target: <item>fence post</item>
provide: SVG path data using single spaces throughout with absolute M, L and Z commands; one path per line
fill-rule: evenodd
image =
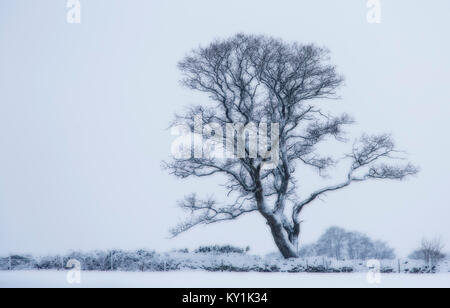
M 9 270 L 12 270 L 12 259 L 10 254 L 9 257 Z
M 401 261 L 402 260 L 398 259 L 398 273 L 401 273 Z
M 110 259 L 111 267 L 111 271 L 115 270 L 114 269 L 113 264 L 113 253 L 111 250 Z
M 164 260 L 164 273 L 166 270 L 166 260 Z

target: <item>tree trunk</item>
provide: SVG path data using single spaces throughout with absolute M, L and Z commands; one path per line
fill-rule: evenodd
M 260 178 L 260 167 L 256 169 L 255 179 L 256 177 L 255 184 L 257 188 L 255 192 L 255 198 L 257 205 L 258 209 L 261 214 L 266 220 L 271 230 L 274 241 L 280 252 L 284 258 L 298 258 L 298 252 L 297 247 L 292 244 L 293 242 L 297 242 L 298 232 L 294 239 L 291 235 L 295 233 L 294 229 L 290 230 L 286 230 L 285 226 L 283 224 L 283 220 L 280 214 L 276 214 L 266 206 L 263 190 L 262 184 Z
M 290 241 L 295 248 L 298 255 L 298 249 L 299 241 L 298 243 L 300 232 L 300 222 L 296 219 L 294 219 L 293 228 L 292 232 L 290 234 Z
M 288 234 L 280 220 L 275 216 L 267 219 L 268 224 L 271 230 L 272 235 L 275 243 L 283 257 L 287 259 L 288 258 L 298 258 L 298 252 L 296 244 L 298 241 L 298 236 L 292 233 Z

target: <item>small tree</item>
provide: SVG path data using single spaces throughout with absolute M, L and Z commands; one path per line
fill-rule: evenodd
M 354 183 L 377 179 L 401 180 L 416 173 L 417 169 L 410 164 L 396 165 L 388 161 L 398 158 L 394 143 L 389 135 L 363 136 L 355 142 L 352 149 L 345 157 L 349 165 L 347 175 L 335 185 L 323 187 L 301 198 L 297 195 L 296 171 L 300 165 L 310 166 L 320 173 L 339 162 L 330 155 L 319 154 L 317 147 L 331 137 L 343 142 L 343 127 L 354 122 L 347 114 L 332 116 L 313 102 L 322 99 L 337 99 L 337 89 L 343 84 L 343 77 L 337 73 L 334 65 L 329 64 L 329 50 L 313 45 L 291 44 L 270 37 L 239 34 L 229 39 L 215 41 L 208 46 L 195 49 L 180 62 L 178 66 L 184 76 L 182 83 L 188 88 L 206 94 L 212 104 L 208 106 L 199 105 L 190 107 L 187 112 L 176 116 L 171 126 L 197 132 L 193 148 L 163 164 L 170 173 L 180 178 L 197 177 L 224 176 L 229 203 L 222 204 L 212 199 L 200 200 L 194 193 L 179 203 L 180 207 L 191 212 L 191 218 L 171 230 L 174 236 L 200 224 L 209 224 L 227 220 L 233 220 L 248 213 L 257 212 L 266 220 L 276 245 L 285 258 L 297 257 L 300 231 L 300 214 L 305 207 L 324 194 L 342 189 Z M 213 142 L 215 151 L 223 147 L 227 149 L 222 157 L 209 155 L 210 151 L 195 146 L 196 138 Z M 231 137 L 223 141 L 219 132 L 231 126 Z M 250 135 L 259 137 L 260 152 L 255 151 L 254 142 L 250 142 Z M 266 123 L 275 123 L 271 129 L 261 129 Z M 271 136 L 271 145 L 261 141 Z M 257 133 L 255 127 L 261 128 Z
M 421 247 L 410 254 L 409 258 L 418 260 L 422 260 L 431 266 L 435 265 L 440 261 L 445 258 L 445 254 L 443 252 L 444 246 L 441 237 L 437 237 L 430 240 L 424 238 L 421 243 Z

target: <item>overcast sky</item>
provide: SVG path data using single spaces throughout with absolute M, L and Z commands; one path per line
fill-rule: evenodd
M 424 237 L 442 236 L 450 251 L 450 196 L 449 192 L 450 122 L 450 43 L 448 34 L 450 5 L 448 0 L 420 1 L 382 1 L 381 24 L 368 24 L 366 0 L 342 1 L 311 1 L 211 0 L 169 1 L 81 0 L 81 24 L 67 24 L 66 19 L 66 1 L 42 0 L 38 1 L 6 0 L 0 2 L 0 255 L 16 252 L 38 254 L 66 252 L 70 250 L 150 248 L 162 251 L 211 243 L 228 243 L 243 246 L 250 245 L 254 253 L 265 253 L 277 250 L 263 220 L 255 214 L 233 222 L 197 228 L 175 239 L 168 239 L 168 229 L 185 216 L 175 206 L 177 200 L 194 190 L 200 195 L 221 194 L 219 178 L 198 180 L 177 180 L 161 169 L 161 161 L 168 158 L 173 138 L 167 128 L 174 112 L 182 110 L 184 106 L 205 100 L 202 96 L 180 87 L 176 63 L 193 47 L 240 32 L 272 35 L 287 40 L 322 45 L 330 48 L 332 60 L 347 80 L 340 93 L 342 100 L 330 102 L 330 110 L 351 113 L 358 122 L 349 134 L 391 132 L 399 147 L 409 153 L 410 160 L 421 167 L 420 175 L 403 182 L 375 182 L 358 184 L 327 196 L 309 207 L 303 214 L 302 244 L 312 242 L 329 226 L 334 225 L 365 233 L 374 238 L 388 241 L 400 256 L 406 256 Z M 301 177 L 303 194 L 321 183 Z

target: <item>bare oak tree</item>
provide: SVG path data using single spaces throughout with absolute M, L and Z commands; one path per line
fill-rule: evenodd
M 206 156 L 174 157 L 163 165 L 173 174 L 179 178 L 198 177 L 207 177 L 219 174 L 225 176 L 229 204 L 221 204 L 213 199 L 201 200 L 194 193 L 180 202 L 180 206 L 192 214 L 186 222 L 180 224 L 171 231 L 174 236 L 200 224 L 206 224 L 235 219 L 247 213 L 257 212 L 265 218 L 277 247 L 285 258 L 298 257 L 298 242 L 300 231 L 300 214 L 305 207 L 324 194 L 344 188 L 353 183 L 376 179 L 391 179 L 400 180 L 418 171 L 412 164 L 394 165 L 388 162 L 397 158 L 395 146 L 389 135 L 371 136 L 365 135 L 358 140 L 345 158 L 351 161 L 347 175 L 338 185 L 328 186 L 313 192 L 302 199 L 297 195 L 295 172 L 299 164 L 306 164 L 320 172 L 338 163 L 331 157 L 319 155 L 317 145 L 331 137 L 343 141 L 343 127 L 354 122 L 348 115 L 333 116 L 321 110 L 314 102 L 319 99 L 337 99 L 336 91 L 344 81 L 336 71 L 335 66 L 329 63 L 328 50 L 314 45 L 290 44 L 270 37 L 239 34 L 226 40 L 218 40 L 205 47 L 200 47 L 194 50 L 177 65 L 184 76 L 182 83 L 188 88 L 205 93 L 211 102 L 210 106 L 192 106 L 183 114 L 175 116 L 172 126 L 185 125 L 194 130 L 196 116 L 201 115 L 202 125 L 217 124 L 223 125 L 241 123 L 247 128 L 251 123 L 279 123 L 279 134 L 266 149 L 274 155 L 274 145 L 279 149 L 275 154 L 279 163 L 273 168 L 266 168 L 268 154 L 251 155 L 250 142 L 244 142 L 246 157 L 219 158 Z M 246 130 L 236 129 L 234 139 L 246 138 Z M 211 134 L 203 133 L 205 138 L 211 138 Z

